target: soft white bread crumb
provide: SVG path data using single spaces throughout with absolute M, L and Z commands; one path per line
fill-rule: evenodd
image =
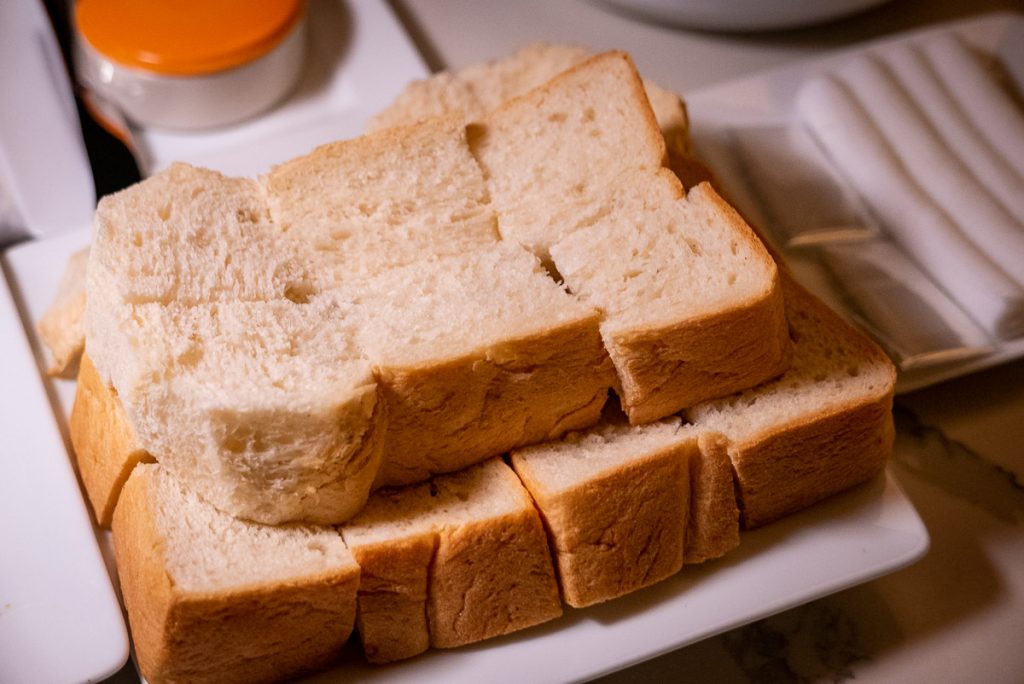
M 689 460 L 696 456 L 697 442 L 695 435 L 682 432 L 677 418 L 639 427 L 630 427 L 622 415 L 581 433 L 572 433 L 562 440 L 516 450 L 511 454 L 512 464 L 539 507 L 551 539 L 564 601 L 577 608 L 618 597 L 669 577 L 682 567 L 690 497 Z
M 483 169 L 499 219 L 499 229 L 503 238 L 516 241 L 543 256 L 552 242 L 561 236 L 555 221 L 543 220 L 544 207 L 555 209 L 565 204 L 582 206 L 604 195 L 623 176 L 643 169 L 654 171 L 662 166 L 667 152 L 639 77 L 629 57 L 625 53 L 613 52 L 599 55 L 562 74 L 541 87 L 508 102 L 470 128 L 470 147 Z
M 719 311 L 765 294 L 766 285 L 772 282 L 776 268 L 749 231 L 741 232 L 731 218 L 710 197 L 713 192 L 706 184 L 693 189 L 683 198 L 681 185 L 667 171 L 657 176 L 639 175 L 617 193 L 621 198 L 611 213 L 583 231 L 563 238 L 551 249 L 554 262 L 569 288 L 583 301 L 604 311 L 608 319 L 604 327 L 609 337 L 642 326 L 667 326 L 688 318 Z
M 559 240 L 551 249 L 552 260 L 573 293 L 605 314 L 601 333 L 618 371 L 624 408 L 633 423 L 647 422 L 710 398 L 745 388 L 779 374 L 788 362 L 789 346 L 776 264 L 744 221 L 706 184 L 697 185 L 683 199 L 681 185 L 665 169 L 654 175 L 639 173 L 616 193 L 623 198 L 609 214 Z
M 362 506 L 381 459 L 378 429 L 382 418 L 370 365 L 356 348 L 352 305 L 338 297 L 322 297 L 305 305 L 283 300 L 271 302 L 229 302 L 192 306 L 135 305 L 118 327 L 111 378 L 142 448 L 220 508 L 237 516 L 268 523 L 295 520 L 329 523 L 347 519 Z
M 65 378 L 74 378 L 78 370 L 78 362 L 84 348 L 85 336 L 84 327 L 86 288 L 86 271 L 89 249 L 87 247 L 74 253 L 69 259 L 59 284 L 57 294 L 53 302 L 39 321 L 37 328 L 43 341 L 50 350 L 51 362 L 47 370 L 50 375 Z
M 371 119 L 367 129 L 372 131 L 454 113 L 461 113 L 467 121 L 478 121 L 506 102 L 544 84 L 557 75 L 590 58 L 594 53 L 580 46 L 559 44 L 533 43 L 506 57 L 469 66 L 457 73 L 441 72 L 424 79 L 411 82 L 389 107 Z M 644 88 L 668 146 L 684 153 L 688 148 L 688 119 L 685 107 L 679 96 L 645 79 Z
M 262 300 L 283 297 L 292 283 L 305 277 L 300 263 L 281 244 L 279 231 L 270 221 L 268 207 L 258 184 L 250 179 L 228 177 L 210 170 L 177 163 L 143 181 L 101 200 L 95 215 L 89 267 L 89 280 L 100 277 L 108 281 L 119 302 L 132 303 L 160 302 L 188 304 L 224 300 Z
M 699 429 L 722 433 L 730 440 L 729 454 L 735 470 L 744 523 L 748 527 L 756 527 L 803 508 L 872 477 L 883 468 L 891 451 L 893 428 L 891 408 L 896 375 L 890 360 L 868 339 L 787 277 L 784 281 L 794 351 L 790 368 L 780 378 L 722 399 L 707 402 L 689 409 L 687 416 Z
M 335 529 L 303 526 L 265 526 L 238 520 L 211 507 L 157 465 L 139 465 L 128 480 L 113 517 L 114 543 L 121 585 L 140 670 L 149 682 L 254 682 L 273 681 L 325 665 L 334 658 L 353 628 L 359 568 Z
M 469 152 L 464 126 L 457 119 L 443 118 L 325 145 L 309 154 L 281 164 L 261 179 L 275 224 L 295 243 L 295 250 L 313 263 L 311 276 L 322 288 L 437 255 L 459 254 L 497 241 L 496 221 L 480 169 Z
M 85 330 L 91 357 L 103 381 L 109 381 L 112 368 L 118 363 L 115 339 L 120 321 L 130 314 L 127 306 L 148 303 L 185 306 L 220 301 L 258 301 L 305 297 L 310 287 L 307 266 L 270 221 L 268 207 L 259 185 L 254 180 L 228 177 L 213 171 L 178 163 L 126 189 L 103 198 L 96 209 L 88 266 Z
M 453 647 L 508 633 L 555 618 L 562 613 L 553 567 L 541 521 L 529 496 L 513 472 L 499 459 L 492 459 L 455 474 L 437 476 L 429 483 L 398 489 L 385 489 L 374 494 L 362 512 L 341 530 L 363 571 L 359 594 L 358 627 L 368 659 L 379 663 L 409 657 L 432 647 Z
M 433 473 L 454 471 L 519 445 L 547 439 L 596 422 L 615 376 L 600 339 L 598 313 L 575 300 L 549 278 L 536 257 L 515 245 L 504 244 L 488 249 L 390 270 L 368 281 L 361 291 L 361 309 L 366 315 L 356 335 L 360 345 L 374 361 L 388 413 L 385 460 L 377 484 L 395 485 L 421 481 Z

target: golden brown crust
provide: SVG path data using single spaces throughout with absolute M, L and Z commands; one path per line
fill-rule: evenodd
M 791 345 L 785 320 L 782 290 L 776 277 L 768 291 L 756 301 L 666 327 L 652 328 L 610 336 L 609 347 L 623 383 L 622 403 L 632 425 L 644 424 L 704 401 L 754 386 L 785 371 L 791 359 Z
M 786 426 L 779 426 L 770 434 L 730 447 L 730 455 L 737 475 L 744 526 L 750 530 L 805 508 L 830 496 L 868 480 L 883 470 L 891 452 L 894 433 L 890 395 L 846 406 L 823 415 L 812 415 Z
M 653 584 L 678 572 L 682 566 L 690 496 L 689 460 L 697 455 L 694 441 L 685 441 L 624 464 L 595 478 L 590 478 L 569 490 L 547 495 L 544 485 L 534 478 L 528 462 L 512 454 L 513 465 L 537 503 L 545 523 L 556 560 L 560 585 L 565 602 L 572 607 L 583 607 L 612 599 Z
M 737 547 L 740 542 L 740 513 L 737 503 L 732 466 L 727 451 L 728 442 L 721 434 L 705 433 L 699 436 L 699 450 L 690 460 L 690 513 L 687 525 L 684 563 L 693 564 L 720 557 Z
M 748 388 L 781 374 L 789 366 L 792 352 L 785 312 L 784 295 L 778 268 L 761 241 L 739 214 L 705 182 L 687 192 L 713 205 L 714 213 L 731 226 L 738 240 L 745 241 L 760 263 L 759 268 L 771 274 L 766 287 L 759 295 L 720 311 L 662 326 L 629 329 L 619 332 L 606 331 L 606 343 L 614 361 L 622 387 L 620 399 L 631 424 L 645 424 L 707 400 Z
M 367 659 L 373 662 L 388 662 L 416 655 L 430 647 L 454 647 L 515 631 L 555 618 L 562 613 L 553 566 L 540 518 L 528 495 L 513 472 L 497 458 L 469 473 L 437 478 L 428 485 L 388 490 L 374 495 L 368 519 L 360 519 L 341 531 L 362 569 L 358 623 Z M 479 493 L 487 490 L 502 499 L 496 506 Z M 471 509 L 460 509 L 460 501 L 470 501 Z M 486 488 L 481 491 L 467 489 L 468 483 Z M 381 520 L 382 511 L 390 512 Z
M 349 544 L 362 571 L 358 596 L 357 626 L 367 660 L 373 663 L 383 663 L 407 658 L 426 651 L 430 644 L 426 609 L 429 567 L 434 553 L 436 539 L 434 534 L 426 533 L 415 537 L 365 545 Z
M 167 612 L 174 599 L 172 583 L 166 571 L 166 549 L 158 530 L 152 505 L 151 480 L 145 476 L 128 477 L 112 517 L 113 541 L 123 602 L 127 613 L 137 661 L 142 672 L 150 681 L 157 682 L 168 657 L 168 644 L 165 637 Z
M 614 370 L 600 339 L 597 314 L 520 340 L 511 340 L 489 350 L 487 357 L 477 354 L 442 363 L 403 369 L 378 369 L 378 378 L 387 407 L 388 419 L 384 459 L 375 486 L 401 485 L 425 480 L 432 474 L 458 470 L 516 446 L 555 438 L 566 432 L 597 423 L 609 389 L 615 382 Z
M 359 572 L 355 565 L 293 580 L 210 593 L 190 592 L 177 586 L 168 572 L 166 542 L 156 518 L 153 486 L 146 470 L 159 466 L 142 466 L 127 481 L 113 519 L 113 536 L 119 576 L 140 670 L 149 682 L 269 682 L 325 666 L 334 659 L 353 628 Z
M 523 510 L 495 519 L 446 528 L 439 531 L 437 548 L 431 573 L 427 607 L 430 624 L 431 646 L 441 648 L 451 648 L 510 633 L 559 617 L 562 613 L 553 566 L 542 525 L 536 510 L 528 503 Z
M 142 462 L 152 462 L 151 455 L 141 449 L 114 389 L 103 382 L 87 354 L 83 354 L 80 363 L 77 388 L 69 423 L 69 429 L 81 479 L 86 490 L 97 524 L 102 527 L 109 527 L 121 489 L 136 465 Z
M 740 506 L 745 527 L 754 528 L 810 506 L 832 495 L 868 480 L 883 470 L 891 453 L 894 436 L 892 406 L 896 376 L 895 369 L 887 356 L 865 335 L 852 327 L 789 276 L 785 275 L 785 285 L 791 304 L 807 310 L 824 325 L 842 332 L 845 345 L 856 348 L 865 364 L 885 368 L 888 375 L 874 396 L 864 396 L 797 417 L 786 423 L 774 425 L 730 447 L 729 452 L 736 473 Z

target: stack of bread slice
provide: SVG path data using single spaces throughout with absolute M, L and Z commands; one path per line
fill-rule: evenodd
M 675 574 L 685 564 L 721 557 L 739 543 L 741 526 L 754 527 L 870 478 L 883 467 L 891 442 L 892 365 L 872 344 L 789 281 L 745 222 L 705 183 L 687 191 L 667 167 L 665 142 L 632 61 L 620 52 L 587 59 L 483 115 L 454 112 L 324 147 L 249 181 L 179 164 L 100 203 L 89 261 L 85 348 L 70 430 L 84 484 L 100 525 L 113 520 L 115 547 L 139 664 L 150 681 L 265 681 L 323 666 L 356 624 L 368 659 L 383 662 L 504 634 L 556 618 L 564 602 L 576 608 L 615 598 Z

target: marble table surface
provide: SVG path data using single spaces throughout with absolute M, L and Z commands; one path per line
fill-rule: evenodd
M 897 439 L 890 469 L 918 511 L 929 531 L 932 547 L 923 559 L 903 570 L 709 639 L 606 677 L 605 682 L 676 681 L 725 682 L 883 681 L 888 682 L 1024 682 L 1024 361 L 1020 361 L 896 398 Z M 456 68 L 509 53 L 526 43 L 541 40 L 579 43 L 597 49 L 619 48 L 631 52 L 644 76 L 682 93 L 918 27 L 1003 10 L 1024 11 L 1021 2 L 897 0 L 860 15 L 815 28 L 753 35 L 703 33 L 645 23 L 583 0 L 498 2 L 408 0 L 394 4 L 432 69 Z

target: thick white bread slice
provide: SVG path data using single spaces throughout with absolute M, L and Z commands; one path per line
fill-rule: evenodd
M 544 84 L 554 77 L 591 57 L 593 53 L 582 47 L 569 45 L 533 43 L 506 57 L 469 66 L 457 73 L 441 72 L 424 79 L 411 82 L 389 107 L 371 119 L 367 129 L 372 131 L 453 113 L 461 113 L 467 121 L 478 121 L 506 102 Z M 681 153 L 688 151 L 688 118 L 684 103 L 679 96 L 645 79 L 644 87 L 668 147 Z
M 78 371 L 78 362 L 84 348 L 84 324 L 86 292 L 86 270 L 89 249 L 87 247 L 74 253 L 69 259 L 59 285 L 57 294 L 53 302 L 38 323 L 37 328 L 41 338 L 51 352 L 51 362 L 46 371 L 52 376 L 73 379 Z
M 269 682 L 327 665 L 336 655 L 353 628 L 360 569 L 335 529 L 299 526 L 266 526 L 240 521 L 215 509 L 185 488 L 159 465 L 148 464 L 137 467 L 125 486 L 113 518 L 113 539 L 120 581 L 139 668 L 149 682 Z
M 571 606 L 582 607 L 612 599 L 665 579 L 682 568 L 690 496 L 689 459 L 697 457 L 697 435 L 682 431 L 677 417 L 640 427 L 630 427 L 621 415 L 618 420 L 609 420 L 583 433 L 572 433 L 563 440 L 512 451 L 511 464 L 538 505 L 553 546 L 563 598 Z
M 625 177 L 642 170 L 653 172 L 662 167 L 667 152 L 639 77 L 628 54 L 611 52 L 594 57 L 519 98 L 507 102 L 470 129 L 470 147 L 485 173 L 493 204 L 499 216 L 499 229 L 503 238 L 521 243 L 543 257 L 559 238 L 577 226 L 564 224 L 559 216 L 576 211 L 583 213 L 606 196 Z
M 698 436 L 698 452 L 690 457 L 690 511 L 687 522 L 686 541 L 684 552 L 684 564 L 694 564 L 720 557 L 740 545 L 740 517 L 732 467 L 728 452 L 728 440 L 718 433 L 694 431 Z
M 535 256 L 507 242 L 492 248 L 390 270 L 370 280 L 361 289 L 361 310 L 367 315 L 359 327 L 357 341 L 373 361 L 388 415 L 384 460 L 377 485 L 405 484 L 424 480 L 433 473 L 454 471 L 519 445 L 550 439 L 597 422 L 615 374 L 601 342 L 597 312 L 573 299 L 548 276 Z
M 747 528 L 760 526 L 867 480 L 883 469 L 891 452 L 894 430 L 891 408 L 896 373 L 889 359 L 864 335 L 851 327 L 818 300 L 786 277 L 787 311 L 794 343 L 793 363 L 780 378 L 724 399 L 706 402 L 686 412 L 698 429 L 722 433 L 731 441 L 728 450 L 735 471 L 743 520 Z
M 354 514 L 363 504 L 381 461 L 382 411 L 371 367 L 356 348 L 352 305 L 337 296 L 322 296 L 304 305 L 285 300 L 270 302 L 228 302 L 191 306 L 134 305 L 111 338 L 117 341 L 111 377 L 140 446 L 170 471 L 219 508 L 237 516 L 266 523 L 296 520 L 321 523 L 339 523 Z
M 683 198 L 681 184 L 665 169 L 657 175 L 637 175 L 626 188 L 634 195 L 592 225 L 562 238 L 551 249 L 552 259 L 571 291 L 583 301 L 604 311 L 602 335 L 619 374 L 622 404 L 632 423 L 648 422 L 703 401 L 749 387 L 782 373 L 788 363 L 790 349 L 777 266 L 750 228 L 706 183 L 696 186 Z
M 536 43 L 527 46 L 507 57 L 472 65 L 458 72 L 443 71 L 424 79 L 410 82 L 390 106 L 370 119 L 367 129 L 373 131 L 458 112 L 467 121 L 477 121 L 505 102 L 539 86 L 591 56 L 587 50 L 577 46 Z
M 366 655 L 373 662 L 385 662 L 413 656 L 431 647 L 453 647 L 508 633 L 553 619 L 562 613 L 552 562 L 540 517 L 517 476 L 499 459 L 492 459 L 457 473 L 440 476 L 425 484 L 375 492 L 362 512 L 342 528 L 343 537 L 362 568 L 357 623 Z
M 122 319 L 129 315 L 127 306 L 146 303 L 189 305 L 218 301 L 258 301 L 305 297 L 309 287 L 305 264 L 270 221 L 268 208 L 258 183 L 249 179 L 227 177 L 212 171 L 177 162 L 162 172 L 100 201 L 93 222 L 93 235 L 87 272 L 86 333 L 92 359 L 103 380 L 108 382 L 112 367 L 118 362 L 115 354 L 116 342 L 110 339 Z
M 69 431 L 79 473 L 97 524 L 101 527 L 109 527 L 121 489 L 136 465 L 141 462 L 152 462 L 152 458 L 140 445 L 114 389 L 101 380 L 88 355 L 84 353 L 80 361 L 75 397 L 69 421 Z
M 274 222 L 295 242 L 295 250 L 313 262 L 312 277 L 322 287 L 359 278 L 436 255 L 460 254 L 497 241 L 496 221 L 481 171 L 469 151 L 464 125 L 458 119 L 444 118 L 321 146 L 309 154 L 277 166 L 261 180 Z
M 186 304 L 225 300 L 262 300 L 285 297 L 290 285 L 305 278 L 300 263 L 281 243 L 280 231 L 271 223 L 268 207 L 258 184 L 252 179 L 227 177 L 214 171 L 177 163 L 151 177 L 100 201 L 95 215 L 89 265 L 89 280 L 101 277 L 108 281 L 116 300 L 102 303 L 105 308 L 114 303 L 176 302 Z

